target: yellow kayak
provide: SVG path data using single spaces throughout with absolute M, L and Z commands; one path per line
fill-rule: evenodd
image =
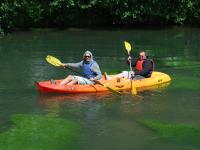
M 44 92 L 63 93 L 84 93 L 97 92 L 101 92 L 108 91 L 108 88 L 105 87 L 98 84 L 90 85 L 77 85 L 79 84 L 73 85 L 66 85 L 60 86 L 59 83 L 63 80 L 61 79 L 59 80 L 55 80 L 55 83 L 57 84 L 53 84 L 49 81 L 44 81 L 35 83 L 37 87 L 40 92 Z M 137 90 L 140 90 L 141 88 L 145 88 L 144 89 L 148 87 L 157 86 L 167 83 L 169 83 L 171 80 L 170 76 L 164 73 L 160 72 L 153 72 L 151 76 L 152 77 L 147 78 L 137 79 L 132 80 L 132 85 L 133 83 Z M 124 78 L 111 78 L 111 80 L 106 80 L 106 78 L 104 76 L 102 79 L 97 82 L 99 82 L 104 85 L 109 87 L 116 91 L 129 90 L 131 89 L 131 86 L 130 79 Z M 111 77 L 115 75 L 110 75 Z
M 152 77 L 147 78 L 137 79 L 133 79 L 132 82 L 138 91 L 138 89 L 144 89 L 146 89 L 145 88 L 154 86 L 154 87 L 163 85 L 164 84 L 169 83 L 171 80 L 170 76 L 164 73 L 160 72 L 156 72 L 154 71 L 151 76 Z M 111 78 L 113 79 L 104 82 L 104 84 L 110 87 L 115 90 L 119 91 L 123 90 L 127 90 L 131 88 L 131 86 L 130 79 L 123 78 Z M 110 76 L 112 77 L 112 75 Z

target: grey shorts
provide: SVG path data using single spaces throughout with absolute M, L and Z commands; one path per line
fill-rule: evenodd
M 79 76 L 74 76 L 74 79 L 77 80 L 78 84 L 86 85 L 87 84 L 93 84 L 95 83 L 86 78 Z

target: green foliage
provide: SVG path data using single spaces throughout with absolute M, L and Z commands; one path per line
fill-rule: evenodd
M 12 118 L 13 123 L 14 121 L 14 126 L 5 132 L 0 134 L 0 149 L 5 150 L 54 150 L 71 149 L 76 143 L 80 133 L 80 127 L 76 124 L 73 122 L 67 121 L 63 119 L 52 117 L 47 117 L 35 115 L 14 115 Z
M 13 22 L 11 20 L 12 16 L 13 18 L 13 14 L 14 10 L 13 12 L 13 7 L 10 6 L 8 2 L 3 2 L 5 3 L 0 3 L 0 25 L 2 29 L 7 30 L 11 29 L 13 26 Z
M 38 27 L 53 27 L 86 26 L 109 25 L 127 25 L 129 26 L 137 24 L 153 25 L 158 24 L 158 25 L 175 24 L 193 24 L 200 25 L 200 4 L 199 0 L 134 0 L 44 0 L 46 1 L 38 0 L 2 0 L 0 3 L 0 24 L 3 29 L 7 29 L 9 30 L 15 27 L 19 28 Z

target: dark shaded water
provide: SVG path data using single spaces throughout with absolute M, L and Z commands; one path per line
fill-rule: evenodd
M 200 102 L 199 98 L 200 94 L 200 49 L 200 29 L 196 28 L 175 28 L 155 30 L 84 30 L 72 29 L 67 31 L 45 30 L 36 30 L 32 32 L 24 32 L 16 33 L 0 38 L 0 68 L 1 72 L 0 77 L 0 108 L 1 112 L 0 117 L 0 130 L 2 135 L 0 136 L 0 145 L 5 145 L 1 149 L 23 149 L 27 149 L 38 144 L 32 140 L 39 138 L 44 134 L 41 128 L 40 134 L 33 132 L 31 125 L 26 131 L 33 133 L 29 138 L 29 147 L 16 141 L 9 140 L 11 134 L 6 134 L 7 140 L 1 138 L 7 132 L 11 132 L 14 137 L 18 138 L 18 129 L 11 131 L 13 124 L 11 118 L 17 114 L 25 114 L 24 120 L 29 116 L 38 115 L 40 116 L 58 118 L 73 122 L 80 127 L 77 138 L 73 140 L 76 146 L 69 149 L 96 150 L 108 150 L 112 149 L 119 150 L 127 150 L 138 149 L 142 150 L 171 149 L 175 150 L 180 149 L 199 149 L 199 134 L 192 135 L 188 135 L 187 128 L 183 128 L 180 135 L 176 134 L 177 130 L 169 131 L 174 133 L 164 138 L 151 127 L 142 122 L 154 120 L 172 125 L 166 128 L 158 126 L 167 132 L 174 125 L 183 125 L 195 128 L 199 133 L 200 123 Z M 170 75 L 172 79 L 171 84 L 166 87 L 139 92 L 139 97 L 133 97 L 128 91 L 119 97 L 111 93 L 75 94 L 64 95 L 40 94 L 34 86 L 34 82 L 51 79 L 63 78 L 68 74 L 73 74 L 72 72 L 51 66 L 45 61 L 45 57 L 50 54 L 59 58 L 64 62 L 76 62 L 80 60 L 85 50 L 91 50 L 101 67 L 102 72 L 114 73 L 129 69 L 125 62 L 127 55 L 123 43 L 124 39 L 132 43 L 132 52 L 136 56 L 139 51 L 145 49 L 155 61 L 156 65 L 155 70 L 164 72 Z M 52 149 L 58 150 L 70 148 L 61 142 L 60 146 L 56 145 Z M 23 122 L 23 130 L 28 127 L 21 117 L 18 122 Z M 64 138 L 58 139 L 63 135 L 58 134 L 56 143 L 62 140 L 67 140 Z M 46 141 L 38 143 L 44 145 L 49 138 L 46 131 L 44 133 L 47 137 Z M 27 138 L 27 133 L 20 135 Z M 9 143 L 15 147 L 8 147 Z M 56 123 L 52 130 L 55 130 Z M 24 146 L 19 148 L 19 144 Z M 187 135 L 182 138 L 181 135 Z M 39 121 L 35 118 L 35 122 Z M 48 145 L 46 149 L 50 149 Z

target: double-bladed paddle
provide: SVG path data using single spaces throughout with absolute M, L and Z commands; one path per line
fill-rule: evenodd
M 49 54 L 46 58 L 47 62 L 48 62 L 54 66 L 58 67 L 62 66 L 63 63 L 58 59 L 50 55 Z M 118 91 L 117 91 L 106 85 L 97 80 L 94 80 L 94 82 L 106 88 L 113 93 L 120 95 L 122 94 Z M 82 76 L 82 74 L 77 71 L 74 70 L 68 67 L 67 68 L 76 73 Z

